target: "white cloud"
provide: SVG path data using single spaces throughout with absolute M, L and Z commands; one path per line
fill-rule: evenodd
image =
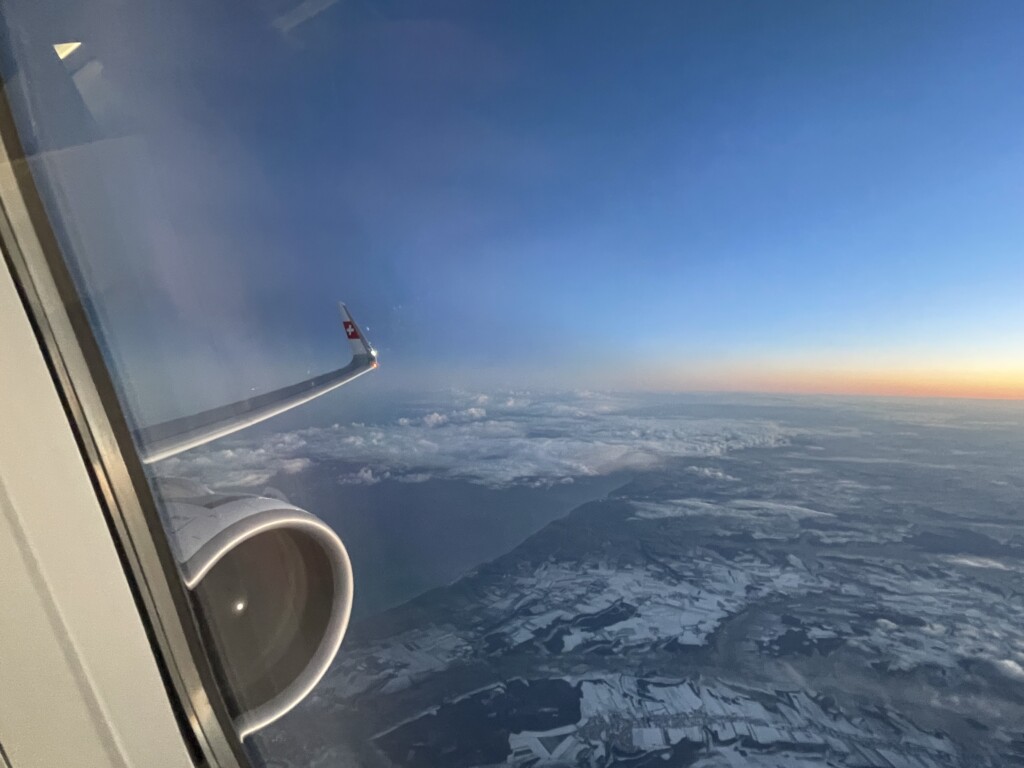
M 448 422 L 448 416 L 436 412 L 433 412 L 423 417 L 423 424 L 428 427 L 438 427 Z
M 274 435 L 258 441 L 246 442 L 244 433 L 172 459 L 165 466 L 170 474 L 194 477 L 214 485 L 260 485 L 279 471 L 298 471 L 305 467 L 296 461 L 345 461 L 362 467 L 343 482 L 373 483 L 387 478 L 418 483 L 430 478 L 459 478 L 496 488 L 513 484 L 548 485 L 625 469 L 653 467 L 677 457 L 720 456 L 737 449 L 783 445 L 794 432 L 768 420 L 697 418 L 645 408 L 635 398 L 590 393 L 541 397 L 489 395 L 490 409 L 480 408 L 481 394 L 464 395 L 442 408 L 435 402 L 417 412 L 414 407 L 393 422 L 377 424 L 339 424 Z M 732 479 L 720 470 L 692 467 L 698 474 L 724 480 Z
M 631 502 L 638 519 L 653 519 L 707 515 L 722 517 L 756 519 L 785 518 L 796 520 L 812 517 L 834 517 L 831 513 L 823 512 L 795 505 L 755 499 L 736 499 L 718 503 L 710 502 L 696 498 L 685 498 L 657 502 L 637 501 Z
M 299 458 L 285 459 L 281 461 L 279 467 L 281 471 L 287 474 L 296 474 L 305 470 L 312 466 L 312 461 L 307 458 L 301 457 Z
M 1006 565 L 994 559 L 974 556 L 956 556 L 948 558 L 948 562 L 969 567 L 1001 570 L 1005 571 L 1010 569 Z
M 1006 676 L 1019 681 L 1024 681 L 1024 668 L 1017 662 L 1011 659 L 1003 659 L 995 661 L 995 666 Z
M 378 475 L 369 467 L 363 467 L 355 473 L 339 476 L 338 483 L 344 485 L 374 485 L 391 476 L 388 472 Z
M 716 468 L 708 467 L 689 466 L 685 470 L 702 477 L 719 480 L 728 481 L 737 481 L 738 479 Z

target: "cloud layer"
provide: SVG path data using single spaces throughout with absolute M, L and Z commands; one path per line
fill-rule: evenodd
M 353 464 L 350 472 L 341 475 L 338 482 L 372 484 L 388 479 L 414 483 L 436 478 L 462 479 L 492 487 L 504 487 L 515 484 L 549 485 L 630 468 L 653 467 L 676 457 L 718 456 L 741 448 L 777 446 L 786 443 L 793 430 L 763 419 L 692 418 L 666 409 L 651 408 L 638 399 L 622 396 L 577 393 L 543 396 L 501 393 L 461 395 L 442 407 L 437 402 L 407 406 L 404 413 L 390 422 L 374 424 L 350 423 L 279 433 L 254 441 L 241 435 L 167 461 L 161 467 L 162 474 L 190 476 L 216 486 L 258 486 L 279 472 L 302 472 L 314 463 L 334 460 Z

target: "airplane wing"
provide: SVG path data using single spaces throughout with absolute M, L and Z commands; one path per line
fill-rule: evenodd
M 344 329 L 353 354 L 352 360 L 344 367 L 274 391 L 192 415 L 175 419 L 140 429 L 134 434 L 144 463 L 153 463 L 235 432 L 303 404 L 345 384 L 377 367 L 377 353 L 365 338 L 344 304 L 339 303 Z

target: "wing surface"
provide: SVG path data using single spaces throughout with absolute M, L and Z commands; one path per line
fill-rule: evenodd
M 353 354 L 352 360 L 345 367 L 270 392 L 188 416 L 167 421 L 138 430 L 135 435 L 144 463 L 153 463 L 243 429 L 310 401 L 347 383 L 377 367 L 377 353 L 365 338 L 344 304 L 339 303 L 344 329 Z

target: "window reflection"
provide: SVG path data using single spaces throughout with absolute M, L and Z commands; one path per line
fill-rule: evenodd
M 672 4 L 434 6 L 269 0 L 242 9 L 192 2 L 112 9 L 96 3 L 12 3 L 6 14 L 14 60 L 4 71 L 33 166 L 105 351 L 246 747 L 269 765 L 786 765 L 997 766 L 1021 760 L 1024 617 L 1021 612 L 1021 409 L 1022 384 L 1018 195 L 1020 97 L 1009 73 L 1020 68 L 1020 10 Z M 157 428 L 212 413 L 235 419 L 280 390 L 330 374 L 355 354 L 360 329 L 335 315 L 339 297 L 351 301 L 386 362 L 380 371 L 302 407 L 156 455 Z

